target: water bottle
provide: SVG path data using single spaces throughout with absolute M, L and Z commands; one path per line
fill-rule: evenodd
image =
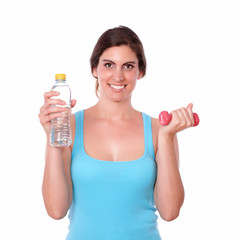
M 55 106 L 59 107 L 65 107 L 67 110 L 63 112 L 61 117 L 51 120 L 50 139 L 50 145 L 52 146 L 59 147 L 63 147 L 70 146 L 72 142 L 71 137 L 71 91 L 70 87 L 66 84 L 66 75 L 64 74 L 56 74 L 55 77 L 55 83 L 52 88 L 51 91 L 55 91 L 60 92 L 60 95 L 51 98 L 60 99 L 66 102 L 66 106 L 58 105 Z

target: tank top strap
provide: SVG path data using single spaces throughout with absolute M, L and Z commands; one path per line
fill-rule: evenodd
M 153 158 L 155 161 L 155 155 L 153 143 L 152 131 L 151 118 L 150 116 L 144 113 L 142 113 L 144 122 L 144 129 L 145 135 L 144 133 L 145 143 L 145 147 L 147 151 L 151 158 Z
M 75 136 L 73 148 L 72 155 L 72 159 L 75 156 L 77 156 L 84 146 L 83 130 L 84 122 L 84 110 L 82 110 L 75 113 Z

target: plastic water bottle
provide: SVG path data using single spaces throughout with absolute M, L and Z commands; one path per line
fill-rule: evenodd
M 66 102 L 66 106 L 58 105 L 55 106 L 59 107 L 65 107 L 67 110 L 63 113 L 62 117 L 56 118 L 52 120 L 51 120 L 50 141 L 50 145 L 57 147 L 63 147 L 70 146 L 72 142 L 71 137 L 71 91 L 70 87 L 66 84 L 66 75 L 64 74 L 56 74 L 55 77 L 55 83 L 52 88 L 51 91 L 55 91 L 60 92 L 60 95 L 51 98 L 60 99 Z

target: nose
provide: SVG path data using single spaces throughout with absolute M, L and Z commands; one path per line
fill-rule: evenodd
M 116 68 L 114 72 L 113 77 L 115 81 L 122 81 L 124 79 L 124 75 L 122 69 L 120 68 Z

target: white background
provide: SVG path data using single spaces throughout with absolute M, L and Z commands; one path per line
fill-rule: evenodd
M 143 41 L 148 63 L 148 71 L 146 77 L 139 81 L 133 97 L 133 103 L 136 108 L 156 118 L 161 110 L 171 110 L 185 106 L 190 102 L 194 103 L 194 111 L 199 114 L 201 121 L 200 126 L 179 133 L 181 171 L 186 193 L 185 201 L 178 219 L 172 222 L 165 222 L 159 218 L 159 229 L 164 240 L 177 240 L 226 239 L 239 240 L 238 225 L 239 204 L 238 187 L 239 183 L 238 168 L 238 120 L 239 37 L 239 12 L 238 1 L 205 0 L 197 1 L 188 0 L 176 1 L 147 1 L 143 0 L 131 1 L 101 1 L 45 0 L 38 1 L 30 0 L 12 0 L 0 2 L 0 30 L 1 124 L 0 201 L 1 227 L 0 239 L 50 239 L 64 240 L 67 232 L 68 218 L 58 221 L 50 219 L 46 214 L 41 194 L 41 186 L 44 163 L 45 136 L 38 119 L 39 110 L 43 102 L 43 93 L 53 86 L 55 73 L 66 73 L 68 82 L 72 89 L 73 98 L 78 101 L 74 111 L 89 107 L 98 101 L 94 93 L 95 79 L 90 75 L 89 59 L 93 48 L 99 36 L 109 28 L 124 24 L 133 29 Z

